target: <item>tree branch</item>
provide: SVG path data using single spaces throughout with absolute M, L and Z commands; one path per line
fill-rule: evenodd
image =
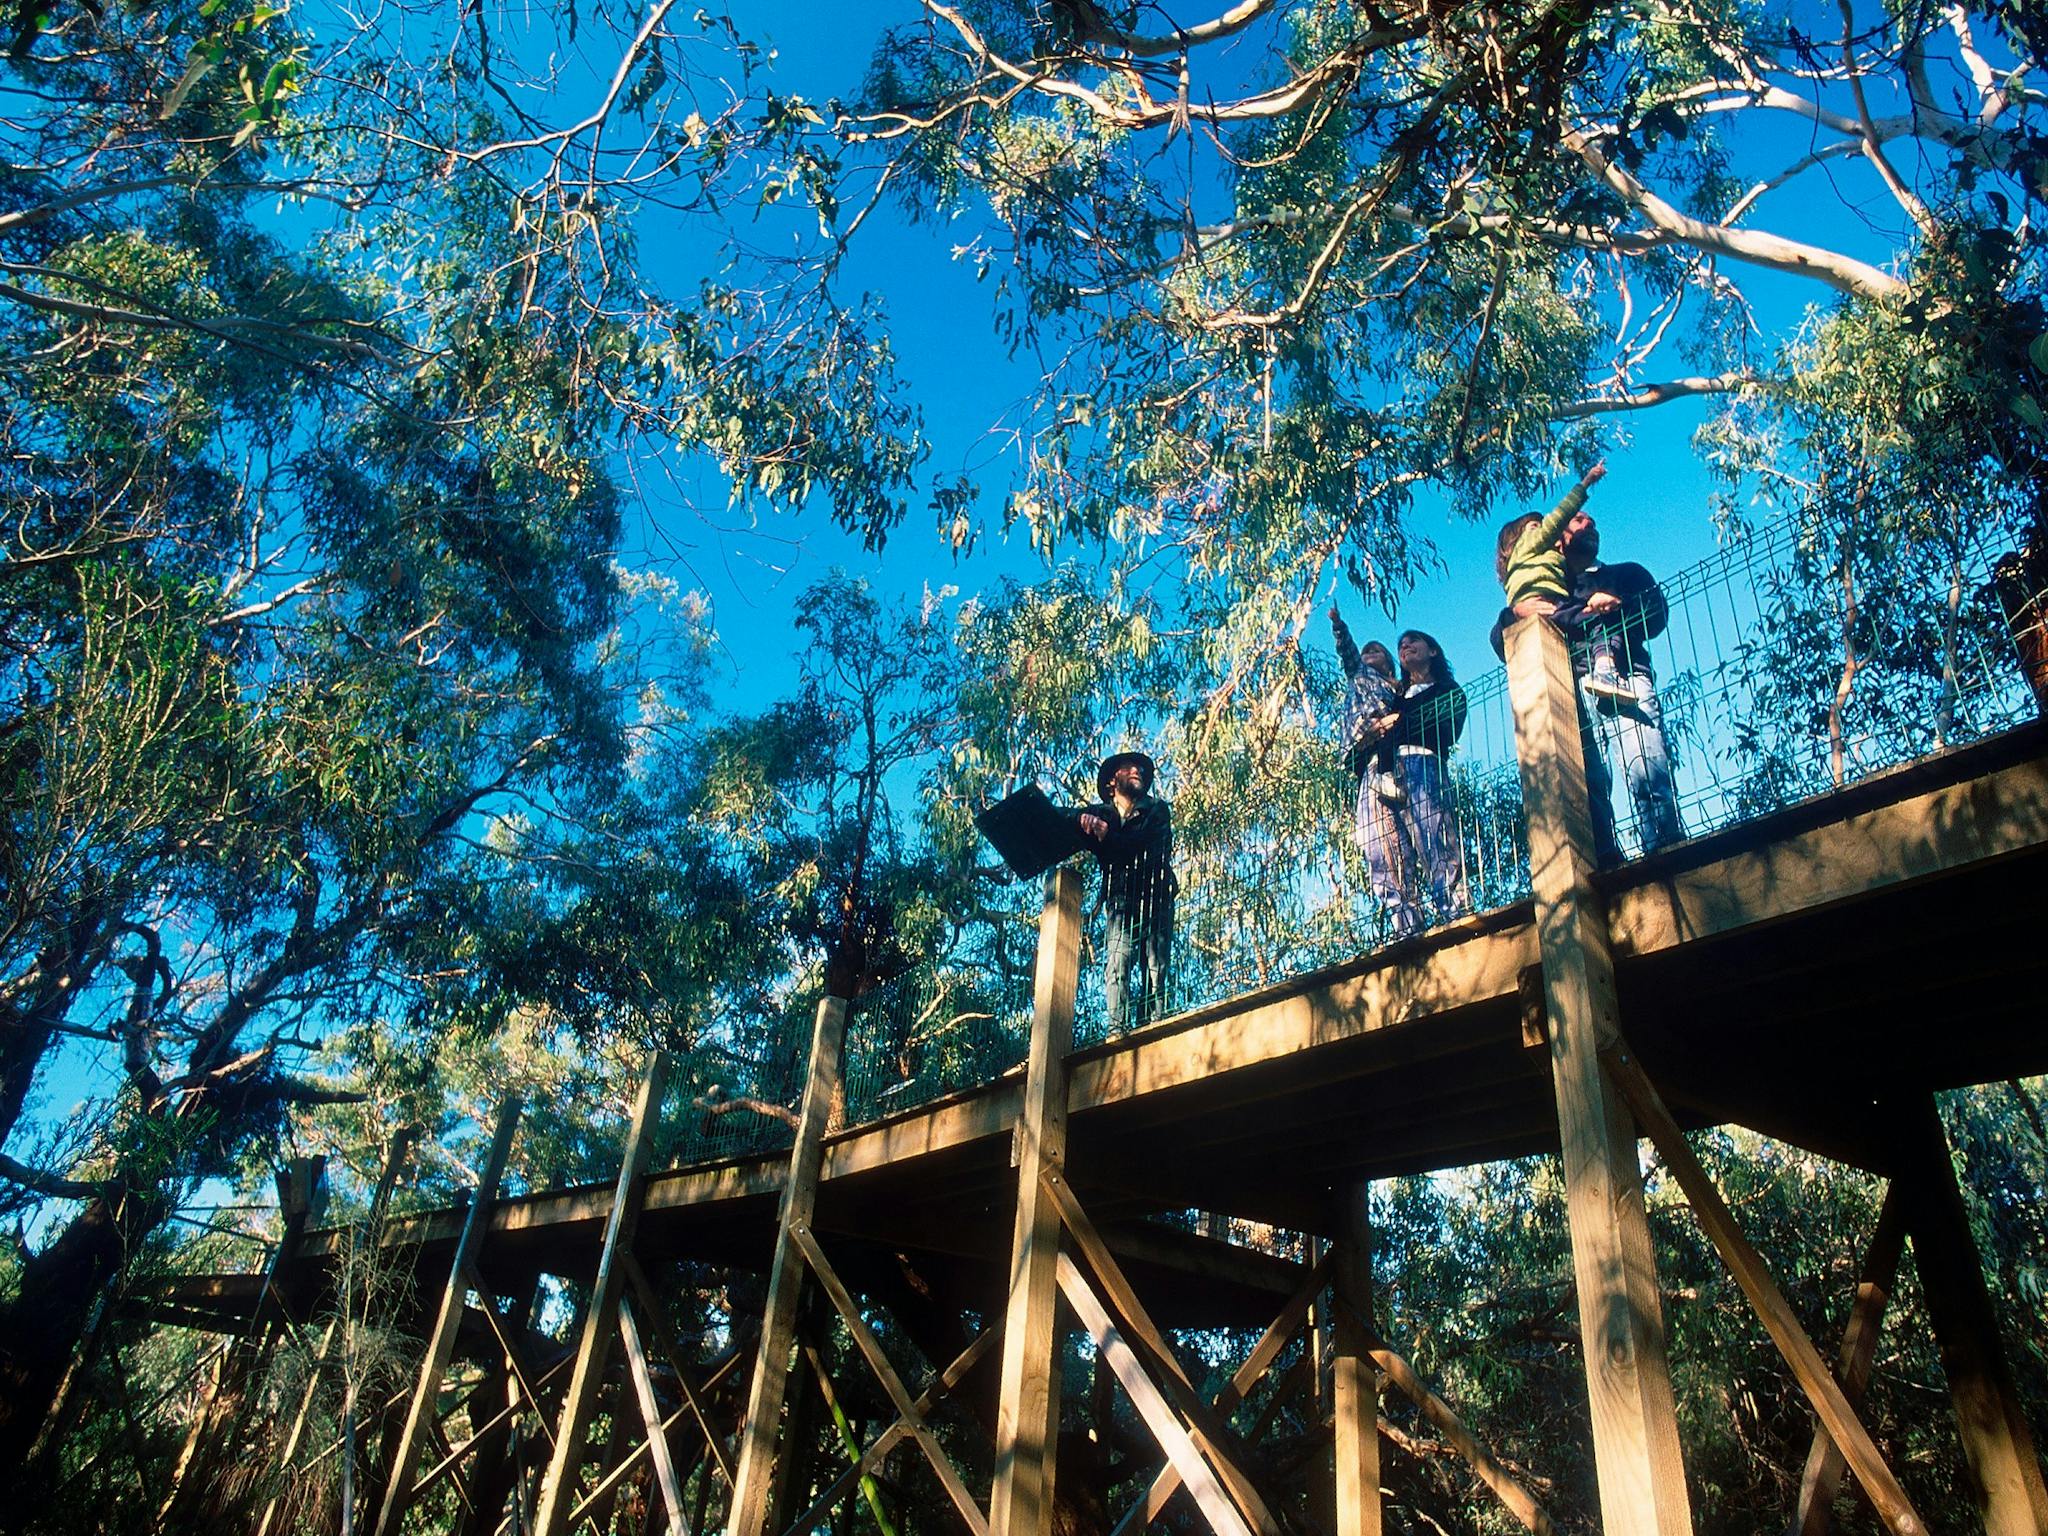
M 1679 378 L 1643 386 L 1616 396 L 1591 397 L 1559 407 L 1550 413 L 1554 420 L 1572 420 L 1600 414 L 1623 412 L 1647 408 L 1690 396 L 1738 392 L 1747 388 L 1772 388 L 1779 382 L 1744 370 L 1712 376 Z
M 104 1191 L 104 1186 L 97 1183 L 75 1180 L 24 1164 L 5 1154 L 0 1154 L 0 1177 L 38 1194 L 53 1198 L 90 1199 L 100 1196 Z
M 1902 299 L 1912 291 L 1906 283 L 1874 266 L 1842 254 L 1770 234 L 1709 224 L 1683 214 L 1643 185 L 1634 175 L 1608 159 L 1585 132 L 1575 129 L 1564 134 L 1563 145 L 1581 157 L 1605 183 L 1645 216 L 1652 226 L 1671 238 L 1696 248 L 1774 270 L 1816 278 L 1838 291 L 1874 300 Z
M 1151 57 L 1170 54 L 1233 36 L 1273 9 L 1278 0 L 1244 0 L 1216 18 L 1187 27 L 1176 27 L 1170 35 L 1148 37 L 1126 32 L 1109 22 L 1090 0 L 1077 0 L 1078 33 L 1086 40 L 1102 43 L 1138 56 Z

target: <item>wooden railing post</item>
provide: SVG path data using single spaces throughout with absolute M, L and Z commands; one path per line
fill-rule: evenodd
M 1988 1536 L 2037 1536 L 2048 1531 L 2048 1493 L 2035 1443 L 2001 1345 L 1997 1321 L 1950 1156 L 1947 1138 L 1932 1098 L 1924 1098 L 1894 1117 L 1906 1128 L 1894 1179 L 1955 1411 L 1966 1462 Z
M 1053 1466 L 1059 1409 L 1059 1341 L 1056 1315 L 1061 1219 L 1046 1186 L 1045 1174 L 1063 1169 L 1066 1149 L 1068 1067 L 1078 976 L 1082 884 L 1078 871 L 1062 867 L 1047 877 L 1034 982 L 1034 1004 L 1024 1095 L 1012 1153 L 1019 1180 L 1003 1337 L 990 1526 L 992 1536 L 1045 1536 L 1051 1527 Z
M 1333 1273 L 1335 1351 L 1333 1363 L 1335 1510 L 1335 1536 L 1378 1536 L 1383 1527 L 1376 1373 L 1372 1353 L 1375 1330 L 1372 1318 L 1370 1182 L 1361 1178 L 1339 1189 Z
M 489 1222 L 521 1112 L 521 1098 L 513 1093 L 500 1108 L 492 1141 L 458 1239 L 436 1319 L 428 1337 L 415 1387 L 394 1453 L 382 1504 L 373 1530 L 375 1536 L 396 1536 L 410 1498 L 412 1477 L 436 1419 L 440 1388 L 457 1341 L 469 1291 L 471 1269 Z
M 533 1521 L 534 1536 L 564 1536 L 577 1501 L 577 1480 L 589 1427 L 603 1384 L 612 1341 L 618 1332 L 617 1312 L 645 1191 L 645 1178 L 667 1079 L 669 1057 L 658 1050 L 652 1056 L 634 1108 L 590 1294 L 581 1325 L 579 1345 Z
M 788 1174 L 782 1194 L 762 1332 L 745 1415 L 727 1529 L 728 1536 L 764 1536 L 774 1488 L 774 1469 L 783 1407 L 795 1354 L 797 1317 L 804 1281 L 805 1260 L 791 1235 L 794 1228 L 807 1228 L 812 1220 L 823 1158 L 823 1145 L 838 1094 L 847 1003 L 828 996 L 818 1003 L 808 1071 Z
M 1606 1536 L 1689 1536 L 1692 1528 L 1633 1121 L 1601 1068 L 1600 1053 L 1620 1039 L 1608 921 L 1593 879 L 1596 864 L 1575 684 L 1565 640 L 1547 619 L 1528 619 L 1511 626 L 1506 637 L 1509 685 L 1529 833 L 1530 862 L 1543 980 L 1603 1525 Z

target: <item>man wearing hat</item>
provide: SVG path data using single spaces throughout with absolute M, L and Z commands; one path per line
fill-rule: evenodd
M 1105 914 L 1105 989 L 1109 1031 L 1117 1032 L 1164 1008 L 1176 881 L 1171 865 L 1172 841 L 1170 806 L 1150 793 L 1157 773 L 1153 760 L 1141 751 L 1115 753 L 1101 763 L 1096 780 L 1100 802 L 1079 812 L 1079 830 L 1091 841 L 1102 872 L 1102 903 Z M 1142 962 L 1143 976 L 1139 1010 L 1134 1017 L 1129 996 L 1130 971 L 1134 962 Z

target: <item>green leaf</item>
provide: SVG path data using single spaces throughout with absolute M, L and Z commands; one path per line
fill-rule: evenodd
M 219 55 L 211 53 L 206 43 L 194 47 L 182 73 L 166 94 L 157 112 L 158 121 L 164 121 L 175 115 L 191 90 L 219 62 Z

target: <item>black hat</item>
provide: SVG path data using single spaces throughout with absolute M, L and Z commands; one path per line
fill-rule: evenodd
M 1149 755 L 1140 751 L 1127 751 L 1114 754 L 1104 760 L 1098 770 L 1096 785 L 1099 797 L 1106 802 L 1112 795 L 1112 779 L 1126 765 L 1136 765 L 1142 770 L 1144 777 L 1144 789 L 1148 794 L 1156 777 L 1156 765 Z

